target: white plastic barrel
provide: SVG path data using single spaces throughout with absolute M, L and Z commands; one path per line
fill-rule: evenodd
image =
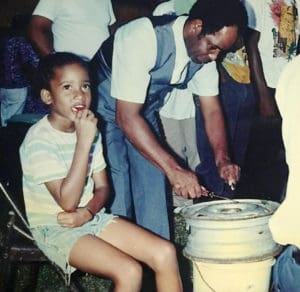
M 268 225 L 268 220 L 277 208 L 279 204 L 271 201 L 248 199 L 240 200 L 227 200 L 206 202 L 183 208 L 182 213 L 190 230 L 187 243 L 182 253 L 193 262 L 193 280 L 194 292 L 204 292 L 208 291 L 225 292 L 268 292 L 271 272 L 271 268 L 275 261 L 274 257 L 280 252 L 281 246 L 273 241 Z

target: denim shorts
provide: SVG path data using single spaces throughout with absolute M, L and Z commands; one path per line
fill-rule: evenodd
M 79 227 L 71 228 L 66 228 L 59 225 L 48 225 L 35 227 L 31 229 L 32 234 L 37 245 L 48 258 L 57 265 L 63 270 L 67 277 L 77 269 L 71 266 L 70 266 L 68 261 L 70 252 L 72 248 L 78 239 L 85 235 L 91 234 L 95 236 L 100 234 L 105 228 L 116 216 L 110 214 L 104 213 L 102 209 L 96 214 L 92 220 Z
M 294 246 L 291 245 L 286 247 L 284 251 L 280 254 L 273 268 L 272 279 L 273 277 L 272 291 L 277 292 L 300 292 L 300 264 L 297 263 L 293 256 L 293 252 L 298 249 Z

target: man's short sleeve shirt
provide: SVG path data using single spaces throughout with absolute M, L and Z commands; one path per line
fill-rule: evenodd
M 142 18 L 126 24 L 118 30 L 115 36 L 112 65 L 112 71 L 111 94 L 115 99 L 131 102 L 143 104 L 146 98 L 149 82 L 151 77 L 150 72 L 154 66 L 156 61 L 157 42 L 155 33 L 151 21 L 147 18 Z M 171 83 L 177 83 L 181 81 L 186 71 L 186 65 L 190 60 L 187 54 L 183 36 L 183 27 L 187 17 L 180 15 L 174 22 L 172 27 L 174 34 L 176 54 L 175 63 L 171 78 Z M 194 90 L 196 94 L 201 91 L 200 86 L 197 81 L 199 77 L 197 73 L 192 79 L 194 83 Z
M 54 38 L 54 47 L 55 51 L 66 51 L 74 53 L 87 58 L 91 59 L 103 42 L 109 35 L 109 25 L 115 22 L 115 18 L 110 0 L 90 0 L 86 1 L 78 0 L 40 0 L 32 15 L 37 15 L 45 17 L 52 21 L 52 30 Z
M 179 120 L 191 118 L 195 117 L 195 107 L 193 98 L 193 94 L 200 96 L 215 96 L 219 94 L 218 85 L 219 87 L 219 75 L 216 67 L 216 63 L 214 61 L 206 64 L 198 71 L 196 73 L 194 77 L 188 84 L 188 88 L 183 90 L 178 89 L 174 89 L 165 99 L 165 103 L 160 112 L 161 115 L 166 118 L 171 118 Z

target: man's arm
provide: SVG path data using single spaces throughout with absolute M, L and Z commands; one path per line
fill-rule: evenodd
M 143 104 L 128 102 L 117 100 L 116 107 L 116 119 L 118 124 L 124 132 L 127 137 L 135 146 L 142 155 L 161 170 L 168 178 L 174 190 L 178 195 L 182 195 L 184 197 L 196 198 L 207 193 L 204 187 L 200 186 L 198 182 L 198 178 L 191 172 L 180 167 L 173 157 L 161 146 L 152 132 L 144 118 L 140 114 Z
M 218 96 L 198 96 L 199 101 L 203 115 L 204 119 L 205 129 L 211 146 L 214 154 L 215 160 L 216 165 L 218 169 L 220 177 L 223 178 L 233 189 L 239 179 L 240 171 L 240 167 L 232 163 L 229 156 L 227 143 L 225 126 L 224 121 L 222 110 L 219 101 Z
M 245 39 L 245 43 L 248 56 L 250 71 L 251 75 L 251 79 L 254 85 L 259 96 L 259 105 L 260 113 L 264 116 L 275 116 L 277 109 L 276 105 L 275 100 L 268 87 L 266 81 L 261 58 L 258 46 L 260 36 L 260 32 L 252 29 L 248 28 L 247 34 Z
M 51 28 L 52 26 L 52 21 L 45 17 L 36 15 L 33 15 L 30 22 L 28 30 L 28 36 L 34 47 L 40 56 L 41 57 L 43 57 L 53 52 L 54 51 L 53 40 L 53 36 Z

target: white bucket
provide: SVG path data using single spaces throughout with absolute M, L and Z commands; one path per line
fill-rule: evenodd
M 193 278 L 194 292 L 264 292 L 268 292 L 272 265 L 274 264 L 275 260 L 271 258 L 263 261 L 246 263 L 226 264 L 220 264 L 197 262 L 193 262 Z
M 278 203 L 264 200 L 242 199 L 244 200 L 227 200 L 206 202 L 183 208 L 182 213 L 190 229 L 187 243 L 183 251 L 184 255 L 192 261 L 194 265 L 193 271 L 194 277 L 194 292 L 216 291 L 217 292 L 241 292 L 245 291 L 262 292 L 267 292 L 269 287 L 271 268 L 274 263 L 274 256 L 280 252 L 281 246 L 274 242 L 271 235 L 268 224 L 269 219 L 279 205 Z

